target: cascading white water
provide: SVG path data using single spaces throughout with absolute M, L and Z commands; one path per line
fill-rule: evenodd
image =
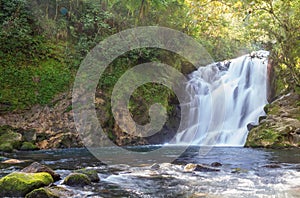
M 208 146 L 244 146 L 248 133 L 247 124 L 257 125 L 259 117 L 265 114 L 263 108 L 267 103 L 267 58 L 269 53 L 265 51 L 259 51 L 253 54 L 240 57 L 227 62 L 212 64 L 205 67 L 201 67 L 190 75 L 190 80 L 186 89 L 192 89 L 196 92 L 196 96 L 187 104 L 190 111 L 188 119 L 189 128 L 183 131 L 176 136 L 176 144 L 182 144 L 191 143 L 197 145 Z

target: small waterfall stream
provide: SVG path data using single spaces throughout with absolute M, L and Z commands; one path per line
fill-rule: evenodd
M 180 133 L 176 137 L 176 144 L 191 144 L 206 146 L 244 146 L 248 133 L 247 124 L 257 125 L 259 117 L 265 115 L 263 108 L 267 103 L 267 66 L 269 53 L 265 51 L 259 51 L 225 62 L 221 62 L 209 65 L 205 67 L 201 67 L 190 75 L 190 79 L 187 85 L 187 89 L 193 89 L 196 93 L 196 97 L 193 98 L 189 104 L 186 104 L 190 110 L 189 117 L 189 128 Z

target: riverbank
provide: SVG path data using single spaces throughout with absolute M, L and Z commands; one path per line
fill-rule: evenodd
M 51 149 L 73 148 L 84 147 L 78 133 L 77 133 L 73 119 L 72 111 L 71 94 L 65 92 L 54 99 L 49 105 L 45 106 L 38 105 L 26 111 L 18 112 L 11 112 L 0 116 L 0 151 L 10 152 L 15 149 L 20 150 Z M 266 105 L 265 110 L 268 116 L 261 117 L 259 126 L 252 128 L 249 133 L 246 145 L 248 147 L 284 148 L 287 147 L 300 147 L 300 97 L 299 93 L 292 92 L 279 98 L 270 104 Z M 118 133 L 117 141 L 122 145 L 122 140 L 127 138 L 129 143 L 132 141 L 122 133 Z M 147 144 L 147 141 L 137 141 L 136 144 Z M 98 107 L 101 107 L 101 99 L 96 100 Z M 162 141 L 167 137 L 159 137 Z M 155 142 L 158 144 L 164 142 Z M 179 119 L 177 116 L 174 120 Z

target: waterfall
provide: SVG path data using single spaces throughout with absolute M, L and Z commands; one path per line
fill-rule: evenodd
M 205 67 L 201 67 L 190 75 L 190 79 L 186 87 L 187 90 L 193 89 L 196 93 L 196 97 L 192 98 L 190 103 L 181 105 L 188 105 L 189 110 L 188 121 L 189 128 L 176 135 L 176 144 L 186 144 L 186 143 L 205 146 L 244 146 L 248 133 L 248 124 L 257 125 L 259 121 L 259 117 L 265 115 L 263 108 L 267 103 L 267 65 L 269 52 L 263 51 L 258 51 L 229 61 L 216 63 L 209 65 Z

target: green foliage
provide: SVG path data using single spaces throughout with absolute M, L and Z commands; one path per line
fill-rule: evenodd
M 42 44 L 43 42 L 43 36 L 34 36 L 34 23 L 33 18 L 34 18 L 31 14 L 27 1 L 23 0 L 18 0 L 6 1 L 2 0 L 0 6 L 0 60 L 10 55 L 15 60 L 23 61 L 29 59 L 34 60 L 47 53 L 47 51 Z
M 1 76 L 0 81 L 0 103 L 10 104 L 9 105 L 8 109 L 1 109 L 4 110 L 23 109 L 27 107 L 37 103 L 42 104 L 46 104 L 50 102 L 54 95 L 63 90 L 68 86 L 71 80 L 70 70 L 63 64 L 53 59 L 49 59 L 38 63 L 40 64 L 37 68 L 36 66 L 20 67 L 13 65 L 8 65 L 0 68 L 0 72 Z
M 255 1 L 249 1 L 248 8 L 252 10 L 251 14 L 249 18 L 249 23 L 247 29 L 250 39 L 259 44 L 267 47 L 271 52 L 272 58 L 276 67 L 280 86 L 283 89 L 288 88 L 289 90 L 294 88 L 300 84 L 300 44 L 299 40 L 300 36 L 300 2 L 296 0 L 287 1 L 283 0 L 257 0 Z
M 111 35 L 122 30 L 138 26 L 149 25 L 170 27 L 188 34 L 198 40 L 208 51 L 216 61 L 228 59 L 261 48 L 266 48 L 272 51 L 272 58 L 277 66 L 276 71 L 279 77 L 277 83 L 278 89 L 293 88 L 299 86 L 300 66 L 300 30 L 300 3 L 296 0 L 287 1 L 281 0 L 220 0 L 216 1 L 206 0 L 201 1 L 189 0 L 103 0 L 99 1 L 89 0 L 47 0 L 43 1 L 37 0 L 0 0 L 0 110 L 26 109 L 35 104 L 48 104 L 57 93 L 67 90 L 81 61 L 90 50 L 101 41 Z M 185 73 L 190 73 L 193 69 L 182 57 L 157 49 L 138 49 L 125 54 L 112 63 L 100 79 L 98 88 L 104 92 L 105 98 L 109 102 L 113 87 L 120 77 L 130 68 L 141 63 L 156 61 L 166 63 Z M 135 91 L 130 103 L 130 109 L 133 114 L 140 115 L 144 112 L 154 103 L 162 103 L 171 112 L 174 95 L 169 89 L 157 84 L 148 84 L 140 87 Z

